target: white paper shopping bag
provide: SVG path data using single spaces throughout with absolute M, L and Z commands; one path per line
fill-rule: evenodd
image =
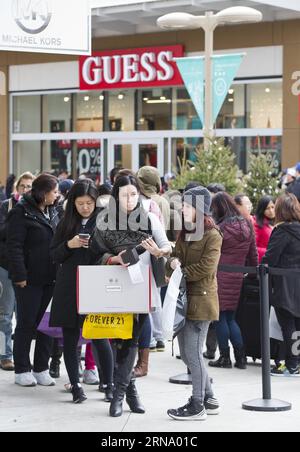
M 77 283 L 77 305 L 79 314 L 98 313 L 149 313 L 151 309 L 151 270 L 149 266 L 141 265 L 141 272 L 143 276 L 143 282 L 139 284 L 133 284 L 129 274 L 128 269 L 120 266 L 82 266 L 78 267 Z

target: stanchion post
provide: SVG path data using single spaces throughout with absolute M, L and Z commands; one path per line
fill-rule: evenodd
M 258 271 L 260 286 L 260 301 L 261 323 L 261 336 L 262 358 L 262 376 L 263 398 L 244 403 L 242 407 L 245 410 L 251 411 L 272 412 L 287 411 L 291 410 L 292 406 L 290 403 L 279 400 L 272 399 L 271 386 L 271 382 L 270 363 L 271 359 L 270 344 L 270 339 L 269 320 L 270 312 L 269 289 L 269 267 L 263 264 L 258 267 Z
M 269 319 L 270 315 L 269 298 L 269 271 L 266 265 L 259 265 L 260 294 L 260 298 L 261 302 L 260 304 L 261 322 L 261 339 L 262 363 L 263 385 L 263 400 L 271 400 L 272 396 L 271 391 L 271 385 L 270 364 L 271 360 L 270 343 L 270 336 Z

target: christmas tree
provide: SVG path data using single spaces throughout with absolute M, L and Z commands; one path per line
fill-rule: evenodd
M 265 154 L 260 154 L 257 156 L 251 156 L 250 171 L 244 178 L 243 185 L 244 183 L 244 192 L 248 195 L 252 202 L 255 210 L 256 209 L 258 202 L 263 196 L 267 195 L 272 197 L 277 198 L 280 193 L 278 186 L 278 181 L 275 176 L 276 170 L 274 166 L 273 161 L 269 153 Z
M 235 194 L 240 190 L 241 184 L 239 177 L 239 169 L 235 162 L 235 156 L 230 147 L 224 145 L 224 138 L 217 139 L 215 138 L 210 141 L 210 145 L 208 150 L 204 150 L 203 145 L 196 148 L 196 162 L 190 162 L 186 157 L 186 153 L 181 163 L 179 161 L 179 169 L 177 176 L 172 185 L 172 188 L 177 189 L 184 189 L 189 182 L 195 181 L 206 187 L 212 183 L 218 183 L 224 185 L 228 193 Z

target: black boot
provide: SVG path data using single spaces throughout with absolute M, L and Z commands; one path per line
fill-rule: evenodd
M 71 387 L 71 392 L 73 396 L 73 403 L 78 404 L 80 404 L 86 401 L 87 399 L 87 398 L 80 384 L 77 384 Z
M 137 354 L 137 347 L 126 348 L 125 347 L 117 351 L 117 368 L 115 374 L 115 388 L 112 402 L 110 408 L 110 417 L 118 417 L 122 416 L 123 412 L 123 403 L 127 390 L 132 378 L 133 370 Z
M 107 385 L 103 385 L 103 389 L 105 394 L 104 401 L 107 402 L 111 403 L 113 399 L 114 393 L 114 386 L 113 384 L 109 384 Z
M 126 396 L 126 401 L 129 406 L 131 411 L 134 413 L 139 414 L 143 414 L 145 413 L 145 409 L 140 400 L 135 383 L 136 380 L 133 378 L 130 383 L 127 389 Z
M 244 347 L 239 347 L 241 348 L 234 348 L 234 352 L 236 363 L 235 362 L 235 367 L 242 370 L 246 370 L 247 368 L 247 360 Z
M 52 359 L 52 360 L 49 367 L 49 372 L 51 377 L 55 379 L 61 378 L 60 377 L 60 364 L 61 364 L 60 360 L 54 359 Z
M 209 362 L 209 366 L 215 368 L 220 368 L 231 369 L 232 367 L 232 363 L 230 357 L 230 350 L 228 347 L 227 349 L 221 350 L 220 351 L 220 356 L 219 360 Z

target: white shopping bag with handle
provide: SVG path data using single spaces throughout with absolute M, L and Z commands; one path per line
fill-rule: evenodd
M 177 268 L 173 273 L 169 283 L 168 288 L 165 299 L 162 314 L 162 319 L 163 335 L 166 340 L 172 340 L 174 332 L 174 323 L 176 311 L 177 301 L 179 295 L 180 289 L 180 285 L 183 276 L 182 272 L 181 267 L 177 267 Z

